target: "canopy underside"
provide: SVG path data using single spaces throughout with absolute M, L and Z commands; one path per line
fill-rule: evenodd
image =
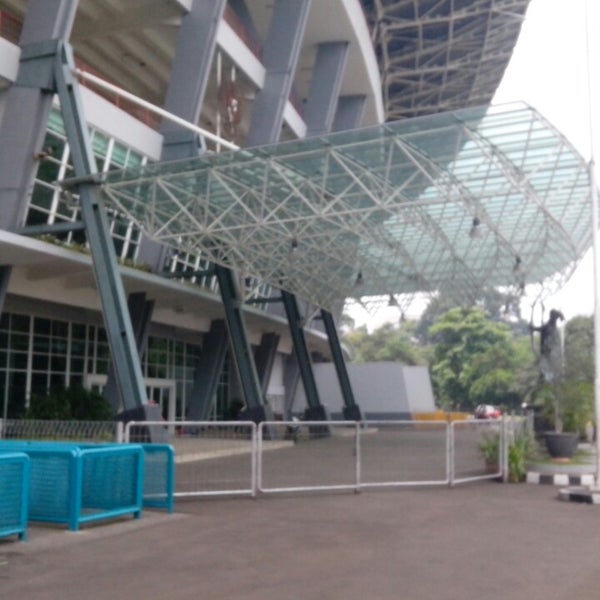
M 440 292 L 450 295 L 460 302 L 475 298 L 488 287 L 523 286 L 572 270 L 592 241 L 590 195 L 587 165 L 566 139 L 529 106 L 512 105 L 469 109 L 389 123 L 377 127 L 276 145 L 147 166 L 140 170 L 112 172 L 102 181 L 106 203 L 137 223 L 148 236 L 173 248 L 201 254 L 204 258 L 293 293 L 317 306 L 332 309 L 349 297 Z

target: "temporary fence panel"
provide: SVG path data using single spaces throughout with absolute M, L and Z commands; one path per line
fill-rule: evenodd
M 297 421 L 280 422 L 262 422 L 258 429 L 258 490 L 263 493 L 291 492 L 296 491 L 357 489 L 359 485 L 357 455 L 358 423 L 346 421 L 313 421 L 309 422 Z
M 28 514 L 30 520 L 64 523 L 72 530 L 78 530 L 81 524 L 130 514 L 137 518 L 141 515 L 143 482 L 143 451 L 140 445 L 119 446 L 114 444 L 106 447 L 80 447 L 74 443 L 25 441 L 1 441 L 0 451 L 15 450 L 27 454 L 31 460 L 30 487 Z
M 359 429 L 360 441 L 360 488 L 379 487 L 433 485 L 447 485 L 449 481 L 448 448 L 448 423 L 444 421 L 370 421 Z
M 30 459 L 25 453 L 0 453 L 0 537 L 5 537 L 13 535 L 17 535 L 19 539 L 25 540 L 27 533 L 27 517 L 30 471 Z
M 452 421 L 450 428 L 450 458 L 451 472 L 450 476 L 452 485 L 474 481 L 502 477 L 504 472 L 504 432 L 503 421 L 495 419 L 485 420 Z
M 256 424 L 248 421 L 194 421 L 176 422 L 163 421 L 159 422 L 130 422 L 125 425 L 124 442 L 136 441 L 136 435 L 144 435 L 144 427 L 162 426 L 167 433 L 167 441 L 174 451 L 176 475 L 174 493 L 175 498 L 199 496 L 232 495 L 254 495 L 256 476 Z

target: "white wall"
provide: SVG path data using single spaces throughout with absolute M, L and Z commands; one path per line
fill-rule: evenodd
M 348 364 L 348 371 L 356 402 L 360 407 L 364 418 L 404 418 L 415 412 L 427 412 L 435 410 L 435 403 L 428 368 L 420 366 L 405 366 L 392 362 L 378 362 L 374 363 Z M 313 366 L 316 381 L 321 401 L 327 408 L 332 417 L 338 418 L 342 412 L 343 402 L 335 369 L 333 363 L 318 363 Z M 302 412 L 306 406 L 306 399 L 301 382 L 297 391 L 294 406 L 294 412 Z

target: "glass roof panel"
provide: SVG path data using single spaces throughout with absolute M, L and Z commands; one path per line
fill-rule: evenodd
M 590 204 L 587 165 L 563 137 L 530 107 L 522 105 L 468 109 L 405 120 L 376 127 L 245 150 L 109 173 L 102 184 L 107 204 L 132 218 L 151 238 L 283 288 L 325 309 L 340 305 L 344 298 L 421 292 L 450 294 L 458 301 L 477 297 L 485 287 L 533 284 L 573 268 L 591 243 Z

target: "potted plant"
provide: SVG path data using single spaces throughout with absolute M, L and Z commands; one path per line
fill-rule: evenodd
M 524 481 L 526 474 L 526 463 L 530 453 L 532 440 L 529 434 L 525 431 L 516 431 L 509 442 L 507 451 L 508 457 L 508 481 L 513 482 L 519 482 Z M 500 470 L 500 433 L 497 431 L 483 433 L 478 445 L 479 451 L 485 462 L 487 473 L 498 473 Z
M 482 433 L 478 446 L 480 454 L 484 460 L 487 473 L 497 473 L 500 469 L 500 435 L 498 431 L 486 431 Z

